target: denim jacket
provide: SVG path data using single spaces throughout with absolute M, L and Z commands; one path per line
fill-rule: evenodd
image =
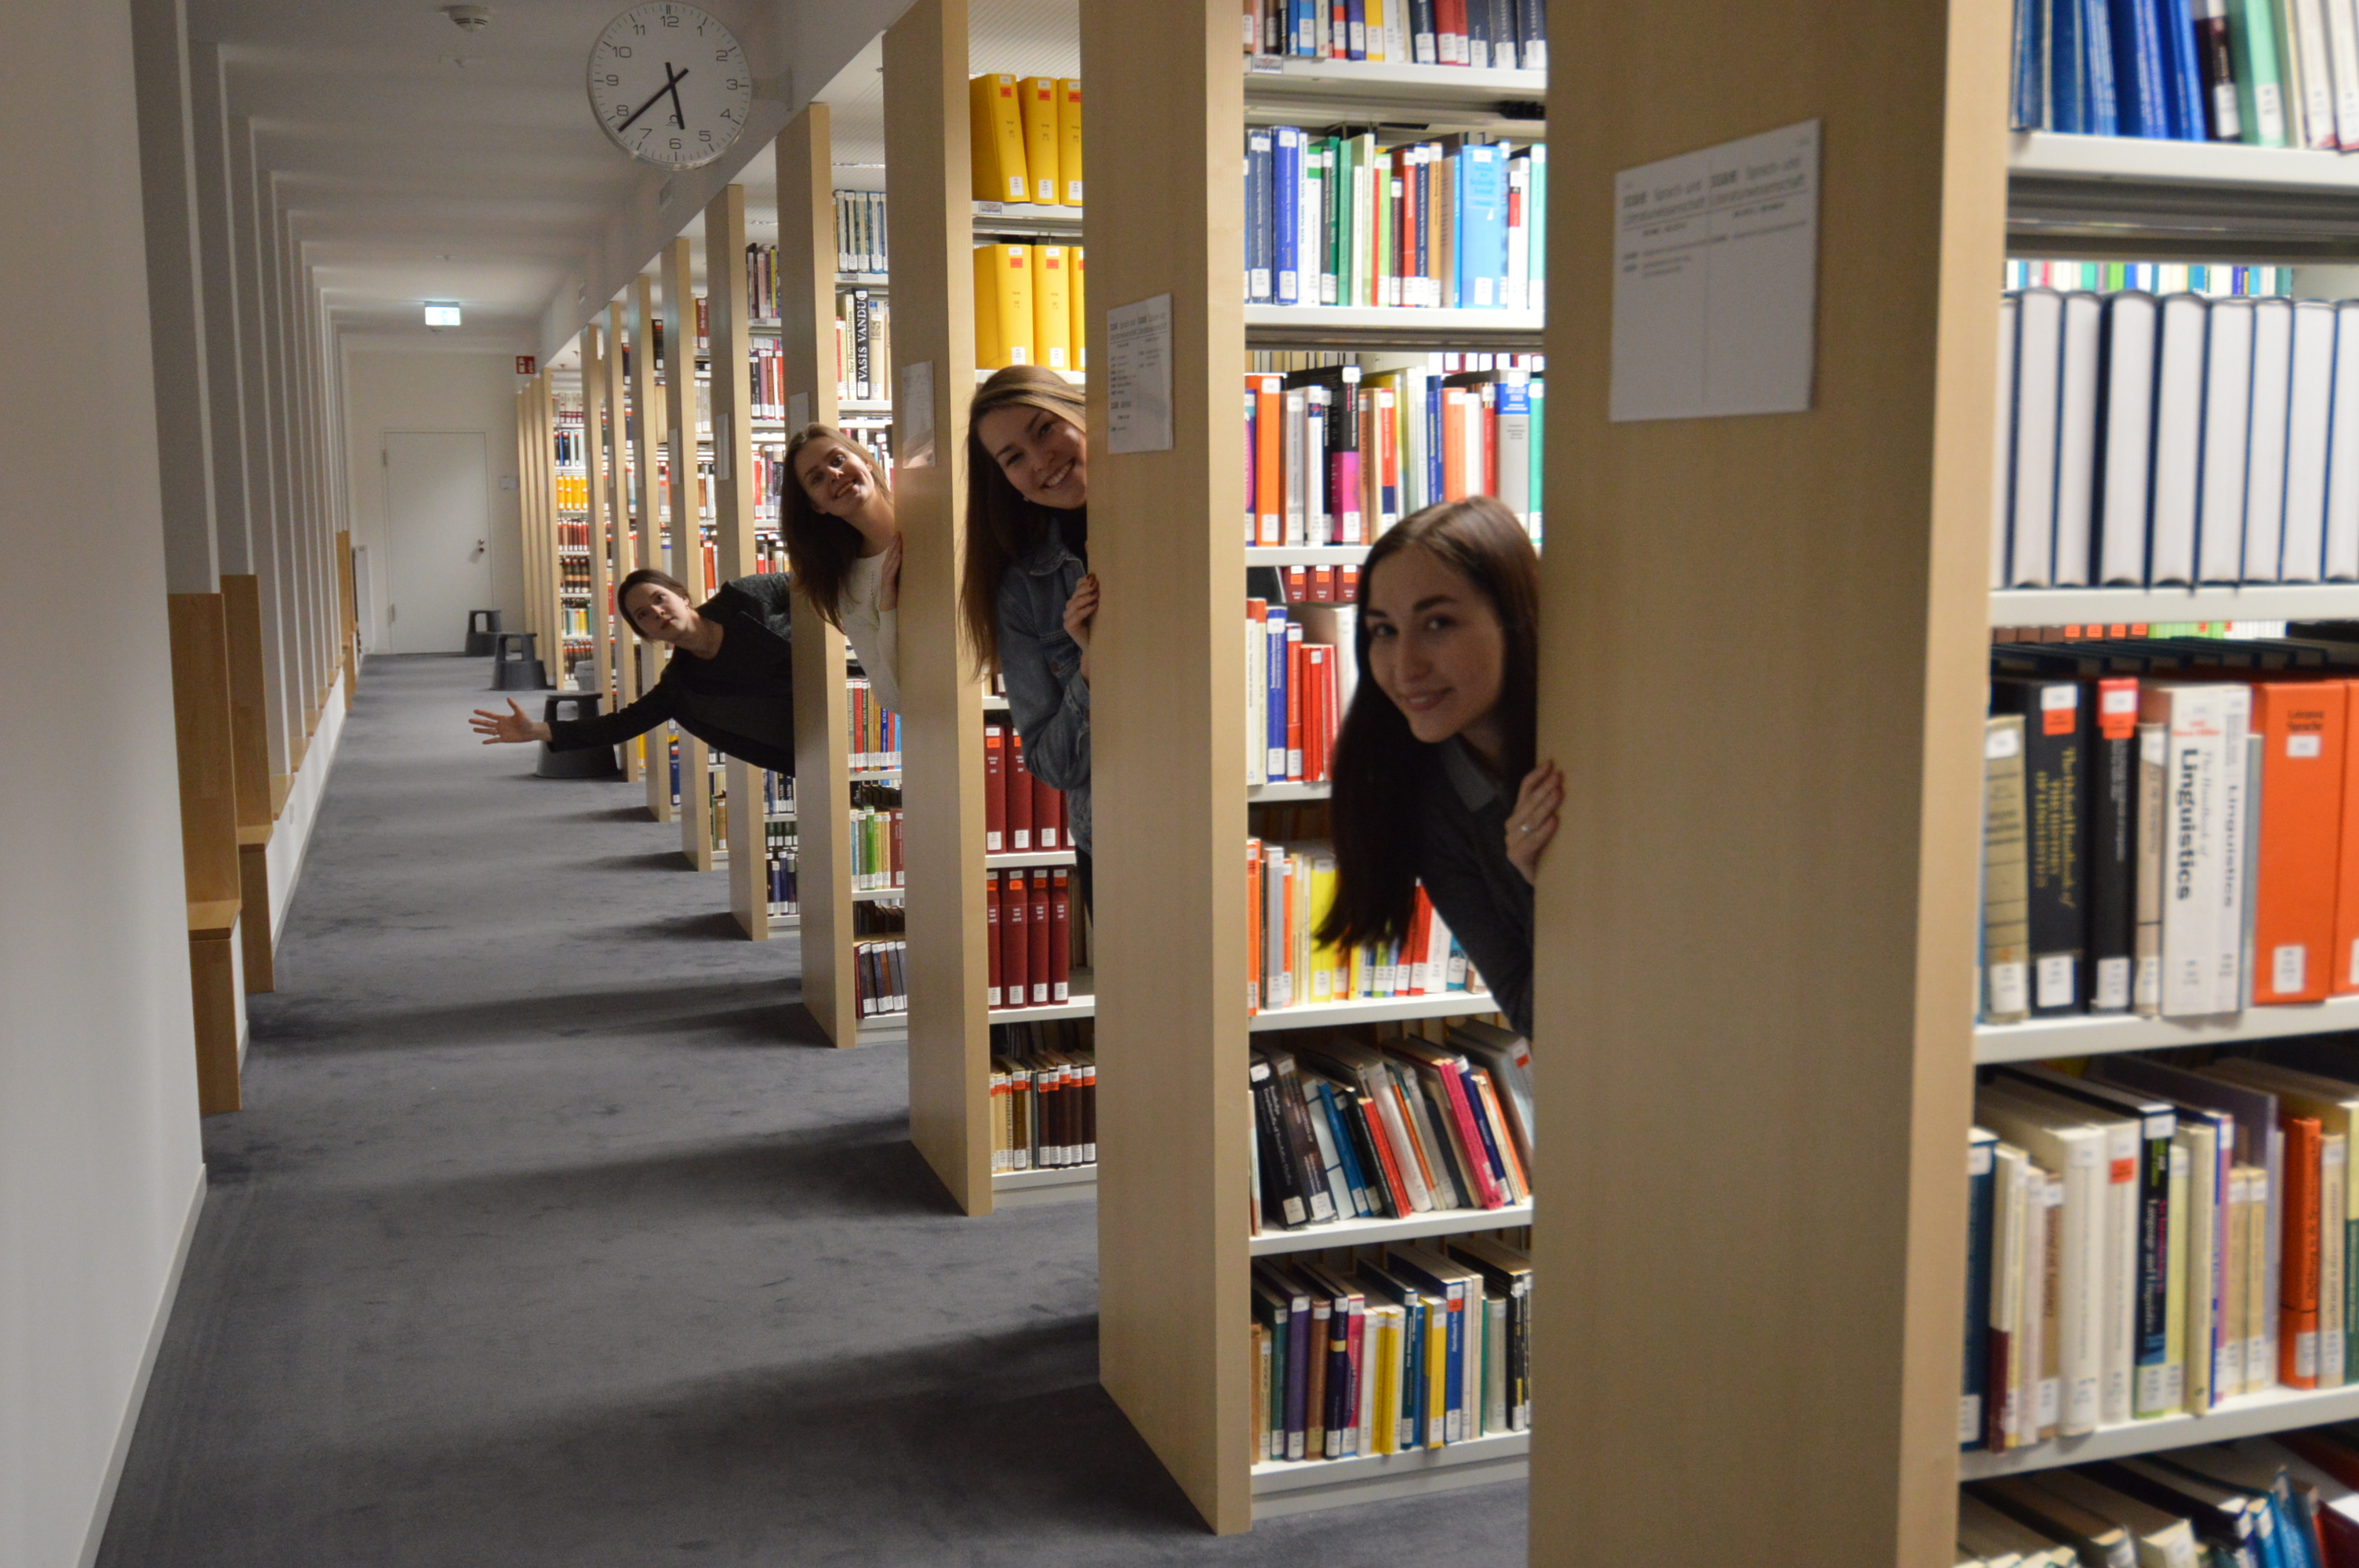
M 1086 852 L 1092 848 L 1090 714 L 1090 686 L 1080 671 L 1081 648 L 1061 626 L 1064 606 L 1088 568 L 1053 533 L 1032 554 L 1008 568 L 1000 584 L 998 650 L 1013 722 L 1022 739 L 1027 769 L 1051 786 L 1065 792 L 1072 838 L 1076 847 Z

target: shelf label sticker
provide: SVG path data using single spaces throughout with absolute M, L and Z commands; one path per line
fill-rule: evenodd
M 1108 450 L 1115 455 L 1174 449 L 1172 403 L 1172 296 L 1166 294 L 1111 308 L 1107 314 L 1107 346 Z
M 1627 170 L 1617 175 L 1610 418 L 1614 422 L 1807 412 L 1812 394 L 1821 123 L 1813 120 Z

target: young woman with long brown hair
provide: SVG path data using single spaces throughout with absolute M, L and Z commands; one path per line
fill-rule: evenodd
M 813 424 L 798 432 L 787 445 L 780 490 L 782 528 L 792 579 L 817 614 L 845 634 L 881 706 L 897 712 L 897 586 L 902 547 L 888 482 L 872 450 L 833 427 Z
M 1092 849 L 1089 643 L 1100 585 L 1087 568 L 1086 442 L 1083 395 L 1051 371 L 1031 365 L 1000 369 L 978 391 L 970 410 L 966 557 L 961 592 L 962 620 L 978 665 L 1005 675 L 1012 720 L 1022 739 L 1027 769 L 1066 795 L 1084 903 L 1089 902 L 1093 881 Z
M 1525 531 L 1497 501 L 1480 497 L 1421 509 L 1378 538 L 1362 569 L 1355 652 L 1360 679 L 1335 747 L 1331 806 L 1338 874 L 1334 902 L 1318 939 L 1345 946 L 1407 935 L 1419 882 L 1519 1033 L 1530 1035 L 1534 876 L 1558 826 L 1564 783 L 1554 762 L 1535 762 L 1538 559 Z

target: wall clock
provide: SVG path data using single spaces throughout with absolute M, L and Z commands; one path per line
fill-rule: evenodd
M 604 29 L 591 52 L 587 70 L 589 100 L 602 127 L 617 146 L 636 158 L 670 168 L 693 168 L 718 159 L 743 131 L 753 99 L 754 79 L 745 50 L 723 25 L 696 6 L 672 0 L 657 0 L 625 10 Z

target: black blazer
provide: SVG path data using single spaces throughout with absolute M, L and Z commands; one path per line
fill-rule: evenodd
M 622 743 L 669 720 L 718 752 L 788 776 L 795 771 L 790 641 L 791 617 L 789 579 L 784 574 L 758 574 L 728 581 L 699 609 L 701 614 L 723 622 L 725 641 L 761 649 L 764 662 L 779 672 L 774 694 L 783 742 L 723 727 L 690 676 L 694 657 L 674 654 L 654 688 L 618 712 L 550 723 L 552 752 Z

